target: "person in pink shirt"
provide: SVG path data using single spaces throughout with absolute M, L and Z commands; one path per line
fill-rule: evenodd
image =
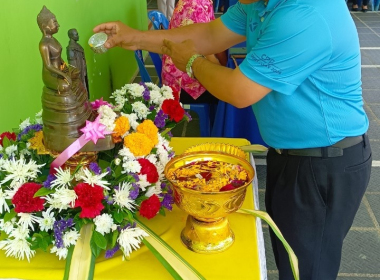
M 163 54 L 162 59 L 163 64 L 162 71 L 162 81 L 164 85 L 171 86 L 175 91 L 180 92 L 180 101 L 185 104 L 194 103 L 217 103 L 219 100 L 209 93 L 197 80 L 190 77 L 184 72 L 177 69 L 169 56 Z M 179 0 L 175 8 L 169 25 L 169 29 L 175 28 L 196 23 L 202 23 L 209 22 L 215 19 L 213 8 L 213 0 Z M 214 55 L 206 56 L 209 60 L 219 64 L 219 60 Z

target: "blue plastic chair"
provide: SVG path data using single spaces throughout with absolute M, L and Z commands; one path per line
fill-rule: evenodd
M 203 137 L 210 137 L 211 133 L 210 105 L 206 103 L 201 103 L 197 104 L 183 104 L 184 109 L 188 111 L 192 111 L 196 112 L 199 118 L 200 122 L 200 135 Z M 153 82 L 145 66 L 141 50 L 137 50 L 135 53 L 135 58 L 137 62 L 142 81 L 145 82 Z M 156 53 L 149 52 L 150 57 L 151 57 L 157 73 L 160 82 L 159 86 L 163 85 L 162 84 L 161 78 L 162 66 L 162 61 L 160 56 Z
M 169 21 L 166 17 L 165 15 L 158 11 L 154 10 L 148 12 L 148 17 L 152 23 L 155 30 L 164 29 L 168 29 L 169 27 Z

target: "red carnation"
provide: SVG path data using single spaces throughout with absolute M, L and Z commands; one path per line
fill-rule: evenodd
M 139 162 L 141 166 L 141 170 L 139 174 L 146 175 L 147 175 L 147 181 L 150 183 L 154 183 L 158 181 L 159 177 L 157 170 L 157 169 L 149 160 L 142 158 L 138 159 L 138 163 Z
M 183 117 L 185 112 L 184 110 L 178 101 L 171 99 L 167 99 L 163 101 L 162 108 L 163 112 L 169 116 L 170 120 L 173 120 L 173 118 L 175 122 L 179 122 Z
M 145 200 L 141 203 L 140 210 L 139 212 L 141 216 L 148 218 L 146 219 L 150 219 L 152 218 L 157 214 L 159 210 L 161 205 L 158 196 L 154 194 L 149 198 Z
M 2 132 L 4 133 L 0 134 L 0 143 L 1 147 L 3 144 L 3 140 L 5 137 L 9 139 L 10 140 L 11 140 L 15 141 L 16 139 L 16 135 L 13 131 L 12 133 L 10 132 Z
M 44 199 L 40 197 L 36 197 L 36 198 L 33 197 L 38 190 L 42 187 L 40 184 L 34 183 L 25 183 L 19 188 L 15 194 L 12 199 L 12 202 L 15 206 L 15 212 L 20 213 L 30 213 L 40 211 L 44 209 Z
M 93 218 L 99 215 L 101 211 L 104 207 L 101 201 L 104 199 L 103 188 L 97 185 L 92 186 L 86 183 L 80 183 L 73 188 L 75 192 L 78 197 L 75 203 L 75 207 L 81 207 L 82 211 L 79 217 L 82 218 Z

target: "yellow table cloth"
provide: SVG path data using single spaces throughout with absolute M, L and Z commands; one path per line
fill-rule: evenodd
M 227 280 L 262 279 L 260 272 L 260 266 L 265 268 L 265 258 L 260 260 L 258 248 L 263 246 L 262 241 L 262 236 L 257 237 L 256 218 L 248 215 L 234 213 L 228 216 L 231 227 L 235 234 L 235 243 L 226 252 L 210 255 L 197 254 L 187 249 L 180 241 L 180 234 L 185 224 L 187 214 L 174 205 L 172 212 L 167 211 L 166 217 L 159 215 L 151 220 L 139 218 L 159 235 L 208 280 Z M 122 261 L 122 254 L 116 254 L 112 259 L 105 259 L 102 255 L 97 259 L 94 280 L 151 280 L 167 280 L 173 278 L 143 244 L 140 249 L 132 252 L 130 261 Z M 5 252 L 0 250 L 0 278 L 14 278 L 35 280 L 61 280 L 64 274 L 65 260 L 59 260 L 55 255 L 38 250 L 30 262 L 26 260 L 22 261 L 5 257 Z M 171 143 L 177 155 L 182 153 L 186 149 L 193 145 L 209 142 L 227 143 L 239 146 L 250 144 L 248 140 L 231 138 L 179 138 L 173 137 Z M 247 188 L 247 193 L 243 208 L 254 209 L 254 204 L 252 188 Z

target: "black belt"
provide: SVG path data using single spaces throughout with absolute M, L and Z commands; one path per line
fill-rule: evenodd
M 365 141 L 366 134 L 354 137 L 347 137 L 336 143 L 331 146 L 318 148 L 295 149 L 274 149 L 278 154 L 285 155 L 305 156 L 314 157 L 338 157 L 343 155 L 343 149 L 348 148 Z

